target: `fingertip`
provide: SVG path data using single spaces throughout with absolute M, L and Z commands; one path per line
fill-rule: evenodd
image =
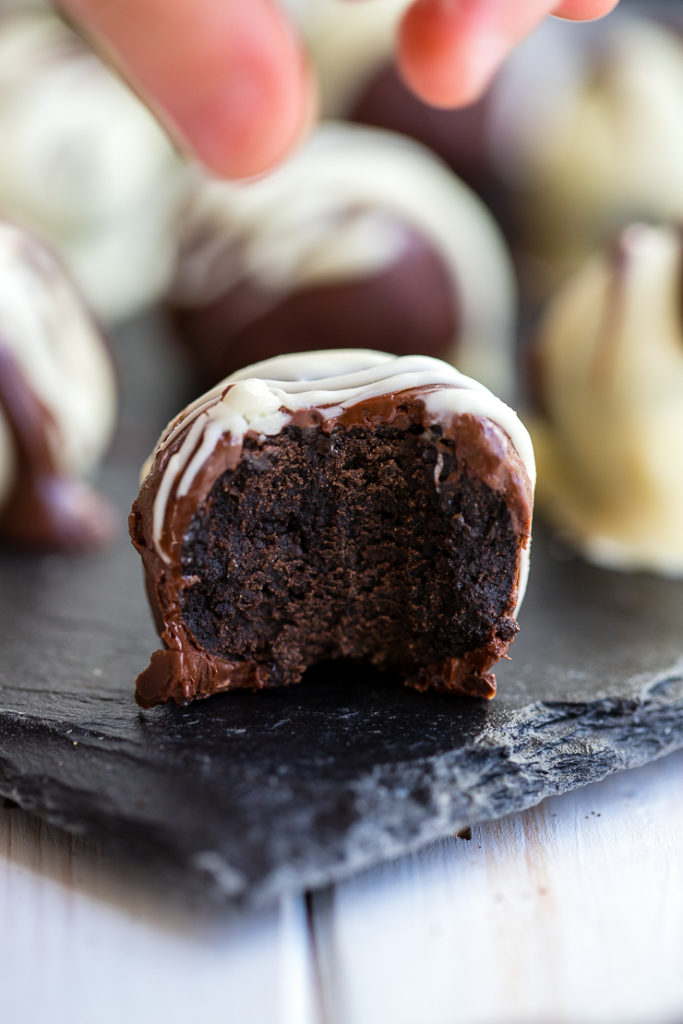
M 399 27 L 397 54 L 399 69 L 407 85 L 423 100 L 432 106 L 448 108 L 466 105 L 478 99 L 501 64 L 507 52 L 503 38 L 491 32 L 463 33 L 457 6 L 435 0 L 418 0 L 405 13 Z
M 509 0 L 417 0 L 406 11 L 400 24 L 397 50 L 399 67 L 407 84 L 420 98 L 434 106 L 449 107 L 467 105 L 480 97 L 510 52 L 520 41 L 537 27 L 549 13 L 576 20 L 589 20 L 604 16 L 617 5 L 617 0 L 527 0 L 514 3 Z
M 188 0 L 172 3 L 167 0 L 128 0 L 109 4 L 98 0 L 62 0 L 71 12 L 112 57 L 141 96 L 147 100 L 181 147 L 188 150 L 217 175 L 236 178 L 250 177 L 265 172 L 286 156 L 303 133 L 316 103 L 312 73 L 298 38 L 285 13 L 271 0 Z M 135 18 L 130 14 L 134 2 Z
M 553 14 L 558 17 L 565 18 L 569 20 L 596 20 L 610 13 L 617 5 L 620 0 L 562 0 L 554 10 Z
M 317 93 L 311 68 L 302 56 L 301 66 L 282 69 L 269 81 L 261 75 L 243 75 L 238 87 L 228 87 L 192 110 L 185 119 L 178 117 L 175 124 L 185 148 L 191 151 L 213 175 L 237 180 L 260 176 L 280 164 L 308 133 L 315 118 L 317 107 Z

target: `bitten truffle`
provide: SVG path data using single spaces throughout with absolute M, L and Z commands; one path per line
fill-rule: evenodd
M 683 235 L 679 229 L 632 225 L 624 231 L 609 253 L 591 259 L 551 301 L 542 321 L 533 356 L 537 417 L 532 428 L 539 466 L 538 495 L 540 508 L 565 537 L 590 560 L 608 567 L 633 570 L 642 569 L 670 575 L 683 575 L 683 271 Z
M 110 439 L 116 412 L 116 391 L 113 365 L 98 329 L 57 259 L 41 242 L 16 226 L 0 221 L 0 539 L 34 548 L 69 551 L 97 547 L 110 538 L 114 524 L 109 506 L 90 489 L 81 477 L 97 462 Z
M 137 700 L 144 708 L 171 699 L 180 703 L 238 687 L 259 688 L 297 683 L 308 666 L 344 657 L 400 673 L 409 685 L 483 697 L 496 692 L 490 668 L 505 654 L 517 631 L 516 612 L 525 590 L 535 463 L 528 434 L 512 410 L 483 387 L 437 359 L 356 350 L 301 353 L 272 359 L 234 374 L 183 411 L 164 432 L 152 456 L 130 518 L 132 541 L 142 555 L 149 597 L 164 646 L 137 680 Z
M 358 126 L 329 124 L 319 129 L 307 145 L 281 168 L 261 180 L 244 185 L 201 181 L 183 222 L 179 266 L 169 301 L 177 332 L 208 385 L 245 364 L 285 352 L 325 347 L 382 347 L 402 354 L 415 351 L 449 360 L 504 395 L 511 389 L 516 296 L 509 258 L 497 228 L 480 201 L 424 148 L 392 134 Z

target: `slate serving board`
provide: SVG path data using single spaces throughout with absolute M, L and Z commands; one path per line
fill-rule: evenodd
M 683 744 L 683 583 L 595 570 L 570 557 L 541 534 L 535 536 L 531 580 L 510 662 L 499 669 L 499 696 L 490 703 L 413 692 L 358 667 L 341 665 L 319 670 L 303 685 L 282 692 L 229 694 L 182 709 L 167 706 L 142 713 L 133 702 L 133 683 L 157 643 L 143 593 L 139 561 L 122 530 L 118 543 L 105 554 L 83 559 L 3 555 L 0 561 L 0 793 L 53 823 L 95 837 L 154 878 L 156 884 L 210 905 L 268 902 L 285 891 L 320 886 L 471 824 L 527 807 L 545 797 L 597 780 L 611 771 L 644 763 Z M 119 341 L 124 409 L 123 424 L 103 482 L 124 518 L 137 487 L 137 468 L 166 419 L 176 410 L 183 375 L 149 323 L 129 330 Z

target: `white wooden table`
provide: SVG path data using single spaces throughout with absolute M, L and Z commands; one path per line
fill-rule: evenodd
M 156 1024 L 252 1024 L 547 1024 L 595 1022 L 602 1024 L 679 1024 L 683 1019 L 683 756 L 683 751 L 644 768 L 616 775 L 599 784 L 543 803 L 533 810 L 473 829 L 471 841 L 453 836 L 411 856 L 309 897 L 290 897 L 272 910 L 225 923 L 191 917 L 167 908 L 121 874 L 102 849 L 45 826 L 16 809 L 0 809 L 0 1021 L 4 1024 Z

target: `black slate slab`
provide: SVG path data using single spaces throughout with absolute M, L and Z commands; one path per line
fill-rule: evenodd
M 268 901 L 283 891 L 321 885 L 470 824 L 529 806 L 546 796 L 598 780 L 611 771 L 644 763 L 683 744 L 683 583 L 597 571 L 569 557 L 542 536 L 536 536 L 532 577 L 511 662 L 499 669 L 499 695 L 492 704 L 413 692 L 352 666 L 333 666 L 288 692 L 228 694 L 184 709 L 165 707 L 142 713 L 133 702 L 133 681 L 157 643 L 143 594 L 139 561 L 123 533 L 111 551 L 89 559 L 4 555 L 0 562 L 0 622 L 3 655 L 0 670 L 0 793 L 55 824 L 96 837 L 155 876 L 158 883 L 210 903 Z M 147 329 L 129 332 L 121 341 L 126 418 L 104 480 L 124 519 L 137 484 L 137 467 L 165 419 L 175 410 L 179 373 L 168 360 L 163 375 L 152 369 L 160 340 Z

